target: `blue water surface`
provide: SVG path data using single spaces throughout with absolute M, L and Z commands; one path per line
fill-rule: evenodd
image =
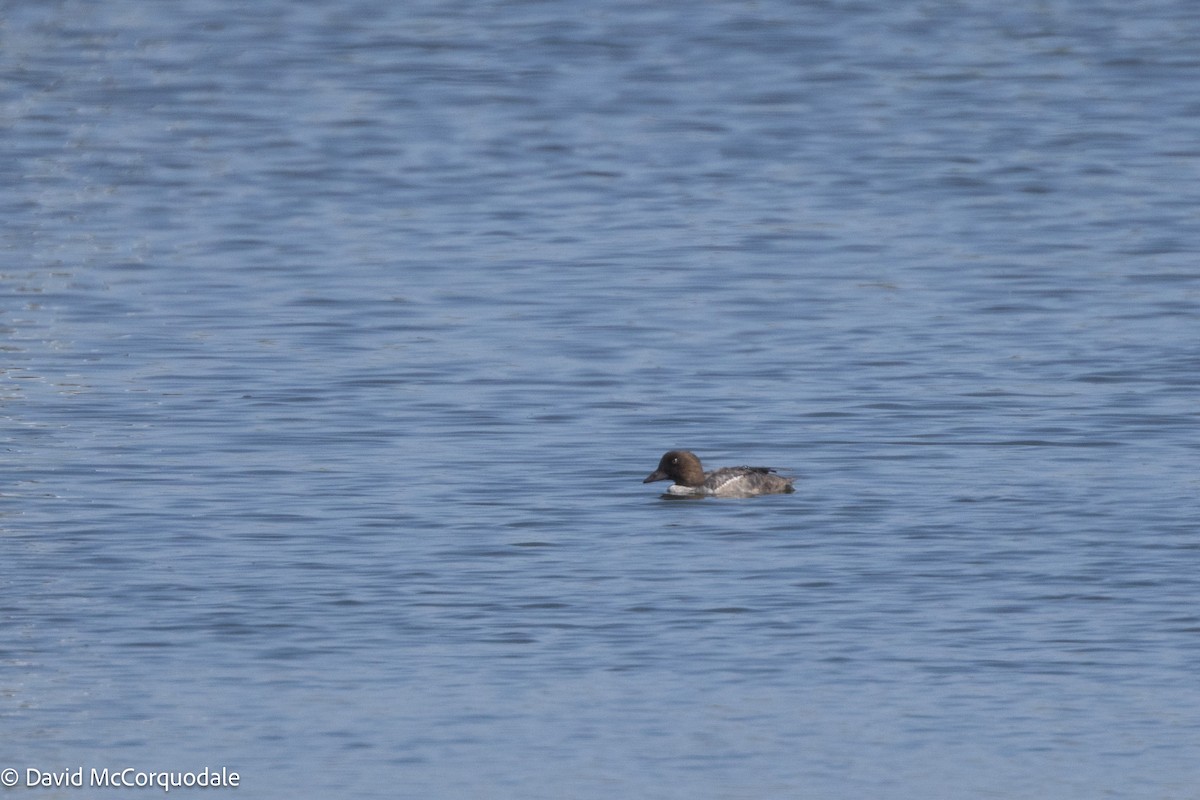
M 66 0 L 0 9 L 0 334 L 0 441 L 0 768 L 17 768 L 22 796 L 76 798 L 89 789 L 25 787 L 28 770 L 238 771 L 241 786 L 186 796 L 707 800 L 711 798 L 1194 798 L 1200 790 L 1200 435 L 1200 8 L 1185 0 L 982 3 L 716 2 L 701 4 L 522 2 L 143 3 Z M 709 465 L 769 464 L 798 475 L 796 494 L 730 501 L 666 502 L 642 478 L 671 447 L 693 448 Z M 158 791 L 104 788 L 106 798 Z

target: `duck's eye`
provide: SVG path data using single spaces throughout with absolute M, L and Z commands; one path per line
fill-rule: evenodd
M 673 458 L 671 463 L 674 464 L 672 465 L 678 464 L 678 458 Z

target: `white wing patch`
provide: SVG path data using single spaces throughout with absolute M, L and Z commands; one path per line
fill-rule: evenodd
M 731 470 L 719 470 L 712 474 L 705 484 L 712 494 L 724 496 L 735 496 L 752 489 L 747 479 L 750 474 Z

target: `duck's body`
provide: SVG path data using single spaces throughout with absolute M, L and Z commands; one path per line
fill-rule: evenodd
M 719 468 L 705 473 L 699 458 L 689 451 L 673 450 L 663 455 L 656 470 L 644 479 L 644 483 L 669 479 L 674 483 L 667 490 L 668 495 L 684 497 L 703 497 L 707 496 L 737 498 L 750 497 L 765 494 L 789 493 L 794 491 L 793 484 L 794 478 L 778 475 L 773 468 L 744 466 Z

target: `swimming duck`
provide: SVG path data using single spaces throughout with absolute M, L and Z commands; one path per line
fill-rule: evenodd
M 667 490 L 668 495 L 686 497 L 702 497 L 707 496 L 741 498 L 767 494 L 794 492 L 793 483 L 796 478 L 777 475 L 774 468 L 742 466 L 721 468 L 705 473 L 700 460 L 694 453 L 684 450 L 672 450 L 663 455 L 656 470 L 644 479 L 644 483 L 670 479 L 674 482 Z

